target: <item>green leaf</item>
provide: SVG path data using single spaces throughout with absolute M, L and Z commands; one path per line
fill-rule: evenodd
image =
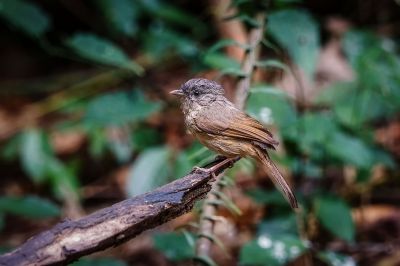
M 317 254 L 318 258 L 319 258 L 330 266 L 356 266 L 356 262 L 355 261 L 352 257 L 348 256 L 338 253 L 330 251 L 323 251 L 325 252 L 320 252 Z
M 188 260 L 194 257 L 194 249 L 189 244 L 184 234 L 180 233 L 172 232 L 171 233 L 157 234 L 153 236 L 153 240 L 155 248 L 163 253 L 169 260 L 176 261 Z
M 318 157 L 320 157 L 319 151 L 325 146 L 330 136 L 339 130 L 335 122 L 334 117 L 328 113 L 322 113 L 324 112 L 316 113 L 306 112 L 294 123 L 291 124 L 283 133 L 285 137 L 297 142 L 297 144 L 300 148 L 305 154 L 314 154 Z
M 69 265 L 74 266 L 126 266 L 129 265 L 124 262 L 114 258 L 83 258 Z
M 268 29 L 280 45 L 284 48 L 288 50 L 289 54 L 297 65 L 304 70 L 310 79 L 314 73 L 319 52 L 319 28 L 317 22 L 311 16 L 309 13 L 303 10 L 281 10 L 283 11 L 272 12 L 268 17 Z
M 272 235 L 279 239 L 279 237 L 285 235 L 298 236 L 298 229 L 296 217 L 293 213 L 288 215 L 284 215 L 264 220 L 258 225 L 258 235 Z M 285 202 L 287 205 L 286 201 Z
M 208 53 L 204 55 L 203 59 L 203 63 L 208 66 L 212 68 L 220 70 L 235 69 L 235 70 L 240 71 L 240 64 L 235 60 L 223 54 L 214 52 L 215 53 Z
M 0 157 L 6 161 L 11 161 L 17 159 L 20 152 L 21 139 L 21 135 L 17 135 L 13 137 L 9 139 L 8 139 L 4 146 L 1 147 L 0 156 Z
M 241 265 L 279 266 L 284 265 L 292 261 L 298 257 L 304 252 L 306 251 L 307 247 L 299 238 L 292 236 L 288 235 L 282 236 L 272 237 L 268 235 L 261 235 L 256 239 L 251 241 L 244 245 L 240 251 L 239 260 Z
M 66 45 L 79 55 L 84 58 L 92 61 L 101 64 L 124 68 L 129 69 L 139 75 L 143 72 L 143 68 L 132 60 L 117 46 L 110 41 L 89 33 L 78 33 L 66 40 Z
M 266 190 L 258 188 L 247 191 L 246 194 L 247 194 L 256 202 L 261 204 L 272 205 L 276 205 L 282 207 L 287 207 L 288 205 L 284 197 L 280 192 L 275 189 L 271 190 Z
M 153 147 L 155 148 L 150 148 L 142 152 L 135 161 L 131 167 L 129 171 L 128 178 L 127 192 L 129 196 L 135 196 L 149 191 L 167 182 L 167 178 L 170 172 L 168 161 L 169 160 L 170 152 L 168 148 L 164 147 Z
M 30 129 L 21 134 L 20 153 L 20 157 L 23 169 L 32 179 L 34 181 L 39 183 L 45 181 L 46 177 L 46 164 L 47 160 L 50 155 L 50 151 L 49 144 L 44 134 L 40 131 L 36 129 Z
M 290 70 L 288 66 L 282 62 L 279 62 L 281 61 L 271 59 L 271 60 L 256 61 L 255 66 L 259 67 L 268 68 L 278 68 L 285 71 L 289 72 Z
M 346 32 L 342 41 L 342 47 L 347 57 L 354 68 L 357 68 L 359 58 L 365 53 L 367 49 L 373 46 L 378 47 L 378 40 L 372 33 L 356 30 Z
M 99 96 L 89 102 L 84 120 L 88 125 L 103 126 L 117 126 L 132 122 L 137 122 L 145 119 L 155 112 L 161 109 L 161 104 L 158 102 L 154 102 L 146 100 L 143 94 L 138 90 L 134 90 L 130 92 L 121 92 L 111 93 Z
M 141 151 L 152 146 L 162 143 L 162 137 L 160 133 L 161 132 L 154 128 L 143 127 L 139 127 L 141 128 L 135 128 L 134 133 L 133 131 L 132 137 L 133 147 L 135 151 Z
M 192 30 L 197 35 L 203 35 L 207 29 L 204 23 L 195 16 L 188 14 L 187 10 L 180 9 L 173 5 L 167 4 L 166 1 L 160 1 L 154 0 L 150 1 L 149 0 L 141 2 L 144 6 L 149 12 L 153 13 L 152 15 L 160 18 L 164 20 Z
M 180 152 L 177 156 L 175 163 L 174 171 L 174 175 L 177 177 L 181 177 L 185 175 L 191 171 L 194 166 L 194 165 L 190 159 L 188 153 L 186 152 Z
M 193 58 L 197 60 L 197 56 L 199 52 L 198 44 L 194 40 L 183 35 L 182 34 L 164 26 L 163 24 L 156 24 L 151 27 L 144 37 L 143 48 L 151 57 L 154 61 L 159 61 L 165 58 L 171 58 L 171 56 L 176 54 L 188 59 Z
M 116 31 L 130 37 L 134 36 L 138 29 L 135 19 L 137 18 L 138 12 L 138 5 L 136 2 L 128 0 L 100 0 L 94 2 L 99 5 L 103 13 L 113 27 Z
M 259 86 L 251 88 L 249 97 L 247 101 L 246 108 L 247 112 L 252 116 L 256 118 L 265 124 L 269 125 L 277 123 L 283 132 L 285 131 L 283 129 L 288 127 L 295 123 L 296 119 L 296 113 L 293 107 L 289 102 L 285 94 L 281 90 L 265 85 L 259 85 Z
M 48 218 L 58 216 L 60 215 L 60 210 L 58 206 L 51 202 L 47 200 L 39 198 L 35 196 L 16 197 L 10 196 L 0 197 L 0 212 L 3 212 L 28 218 L 37 219 Z
M 350 208 L 345 201 L 338 197 L 330 196 L 321 196 L 315 200 L 314 205 L 317 217 L 323 226 L 333 234 L 338 237 L 349 242 L 354 241 L 355 233 L 355 227 L 351 216 L 351 212 Z
M 10 23 L 32 37 L 39 38 L 50 29 L 50 20 L 45 12 L 41 8 L 34 4 L 28 1 L 20 0 L 0 0 L 0 15 L 4 18 Z
M 206 53 L 207 54 L 211 54 L 215 53 L 222 48 L 232 46 L 238 46 L 244 48 L 242 49 L 246 49 L 248 48 L 247 45 L 245 45 L 241 44 L 234 40 L 230 39 L 223 39 L 221 40 L 220 40 L 209 48 Z
M 46 170 L 46 174 L 50 182 L 51 182 L 54 194 L 59 197 L 64 199 L 72 197 L 78 197 L 78 193 L 79 183 L 77 177 L 74 173 L 72 169 L 66 165 L 60 160 L 54 157 L 50 157 L 46 162 L 47 165 Z
M 333 156 L 340 160 L 344 163 L 349 163 L 361 168 L 367 168 L 371 167 L 374 163 L 373 158 L 373 154 L 371 150 L 364 142 L 359 139 L 346 134 L 339 131 L 336 131 L 330 138 L 326 143 L 326 148 L 328 153 Z

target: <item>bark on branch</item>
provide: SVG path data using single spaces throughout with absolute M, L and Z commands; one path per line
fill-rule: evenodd
M 144 231 L 162 224 L 191 210 L 195 202 L 204 197 L 211 190 L 211 184 L 214 179 L 212 174 L 198 171 L 193 172 L 154 191 L 125 200 L 109 207 L 105 208 L 76 221 L 66 220 L 56 225 L 52 228 L 31 238 L 15 250 L 0 257 L 0 265 L 65 265 L 83 256 L 118 245 L 134 237 Z M 216 169 L 215 174 L 218 174 L 230 166 L 230 164 L 225 164 Z

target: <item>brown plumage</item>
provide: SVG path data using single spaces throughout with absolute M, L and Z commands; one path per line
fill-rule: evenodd
M 192 79 L 183 84 L 179 90 L 171 91 L 172 94 L 180 96 L 182 103 L 182 108 L 184 115 L 186 127 L 201 143 L 210 149 L 220 154 L 229 158 L 250 156 L 260 161 L 277 188 L 279 188 L 293 209 L 298 207 L 297 201 L 293 193 L 284 178 L 270 158 L 267 152 L 268 149 L 274 149 L 279 143 L 273 139 L 272 134 L 257 121 L 238 109 L 229 101 L 225 98 L 223 88 L 218 83 L 205 79 Z

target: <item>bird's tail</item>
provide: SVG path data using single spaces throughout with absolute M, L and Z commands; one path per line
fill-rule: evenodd
M 284 178 L 283 177 L 276 166 L 270 158 L 268 154 L 259 149 L 255 148 L 256 152 L 257 158 L 261 161 L 264 166 L 265 169 L 275 185 L 283 194 L 286 199 L 290 204 L 293 209 L 298 208 L 298 203 L 296 198 L 294 194 Z

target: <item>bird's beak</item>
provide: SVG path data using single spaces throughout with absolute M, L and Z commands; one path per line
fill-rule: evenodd
M 178 96 L 183 96 L 184 94 L 182 90 L 180 89 L 176 89 L 178 90 L 174 90 L 170 92 L 170 94 Z

